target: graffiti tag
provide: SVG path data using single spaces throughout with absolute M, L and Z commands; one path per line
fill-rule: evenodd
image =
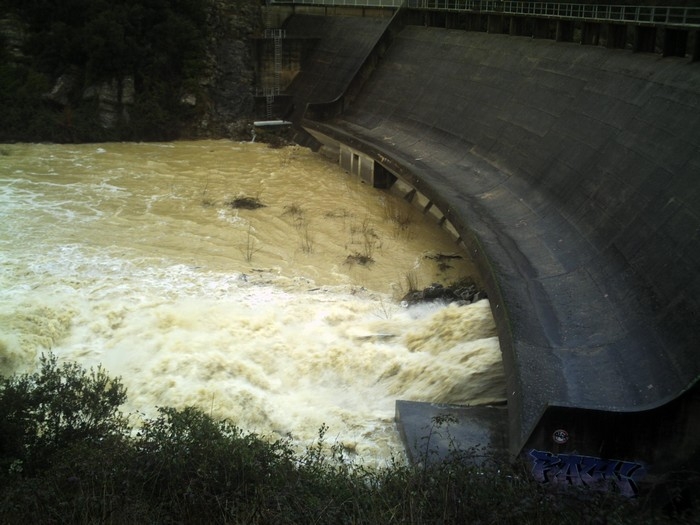
M 638 495 L 638 483 L 646 473 L 644 466 L 640 463 L 617 460 L 611 460 L 594 457 L 571 454 L 556 454 L 532 449 L 529 453 L 533 466 L 532 472 L 535 479 L 543 483 L 562 484 L 591 487 L 600 490 L 606 490 L 615 489 L 625 496 L 632 497 Z

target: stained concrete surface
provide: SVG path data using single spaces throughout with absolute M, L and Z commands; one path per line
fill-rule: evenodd
M 649 413 L 696 389 L 700 370 L 697 344 L 700 334 L 700 118 L 700 65 L 681 59 L 525 38 L 408 25 L 395 39 L 354 102 L 342 115 L 330 121 L 304 120 L 304 128 L 348 145 L 381 161 L 385 168 L 404 178 L 440 208 L 457 230 L 482 270 L 497 323 L 508 387 L 509 449 L 516 454 L 535 436 L 548 434 L 538 427 L 548 409 L 567 407 L 590 410 L 592 414 Z M 697 449 L 698 421 L 683 408 L 675 408 L 682 430 L 693 433 L 695 441 L 684 444 L 687 450 Z M 594 449 L 611 429 L 598 429 L 597 438 L 567 444 L 572 450 Z M 578 415 L 552 422 L 577 427 L 584 418 Z
M 327 102 L 339 98 L 345 91 L 373 46 L 383 33 L 390 21 L 388 18 L 365 18 L 354 16 L 323 17 L 300 14 L 290 18 L 284 26 L 287 38 L 317 39 L 317 43 L 302 64 L 303 73 L 296 78 L 288 90 L 293 94 L 294 106 L 292 112 L 286 117 L 297 122 L 301 119 L 308 102 Z
M 480 406 L 468 407 L 457 405 L 427 403 L 400 400 L 396 401 L 396 421 L 410 461 L 415 464 L 426 463 L 434 463 L 455 458 L 472 463 L 477 466 L 489 461 L 503 457 L 507 452 L 506 428 L 507 424 L 507 414 L 505 406 Z

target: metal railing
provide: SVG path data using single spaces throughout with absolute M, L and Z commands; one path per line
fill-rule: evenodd
M 487 14 L 514 15 L 615 23 L 653 24 L 688 27 L 700 27 L 700 7 L 637 6 L 625 5 L 608 5 L 538 2 L 507 0 L 270 0 L 271 4 L 377 7 L 405 7 L 416 9 L 477 12 Z
M 372 7 L 392 7 L 397 8 L 401 7 L 405 4 L 405 0 L 269 0 L 269 4 L 282 4 L 305 5 L 336 6 Z
M 524 15 L 568 19 L 576 19 L 607 22 L 661 24 L 667 25 L 700 26 L 700 7 L 639 6 L 623 5 L 608 5 L 538 2 L 528 2 L 508 0 L 407 0 L 407 7 L 420 9 L 466 11 L 474 11 L 497 14 Z

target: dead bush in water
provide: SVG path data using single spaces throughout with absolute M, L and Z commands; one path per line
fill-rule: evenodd
M 324 217 L 330 219 L 341 219 L 343 222 L 343 229 L 346 225 L 346 221 L 348 218 L 352 218 L 355 216 L 351 212 L 343 208 L 335 210 L 329 211 L 324 214 Z
M 302 252 L 308 254 L 313 252 L 314 244 L 314 238 L 309 228 L 309 222 L 306 218 L 304 209 L 297 203 L 293 203 L 288 205 L 284 206 L 283 216 L 288 216 L 292 218 L 293 224 L 299 233 Z
M 355 264 L 359 264 L 365 266 L 371 265 L 374 261 L 371 255 L 364 254 L 362 253 L 356 252 L 347 256 L 345 262 L 350 265 Z
M 252 210 L 264 207 L 267 207 L 260 200 L 258 197 L 251 197 L 243 195 L 234 198 L 225 202 L 225 205 L 231 208 L 236 209 L 245 209 Z
M 284 211 L 282 215 L 291 217 L 294 224 L 295 228 L 300 229 L 303 225 L 305 221 L 304 217 L 305 213 L 303 209 L 300 205 L 296 203 L 292 203 L 284 206 Z
M 201 202 L 202 206 L 206 208 L 215 206 L 215 201 L 208 197 L 207 194 L 209 182 L 208 178 L 205 183 L 205 185 L 201 193 Z
M 388 196 L 382 200 L 384 218 L 392 222 L 394 229 L 394 235 L 398 238 L 400 237 L 411 238 L 411 231 L 410 227 L 413 222 L 413 208 L 409 205 L 403 202 L 399 202 Z
M 349 244 L 361 244 L 363 248 L 361 252 L 371 258 L 372 255 L 375 249 L 381 247 L 381 241 L 379 236 L 371 223 L 369 217 L 365 218 L 361 224 L 353 223 L 350 227 L 351 240 Z
M 369 218 L 365 218 L 361 224 L 354 223 L 350 226 L 351 240 L 351 244 L 361 244 L 362 250 L 356 250 L 353 254 L 346 256 L 346 263 L 351 264 L 355 264 L 368 265 L 374 262 L 373 256 L 375 249 L 381 247 L 381 242 L 379 237 L 375 230 L 372 226 Z M 359 236 L 359 241 L 356 237 Z
M 416 272 L 412 270 L 405 273 L 405 281 L 408 289 L 408 293 L 416 291 L 419 289 L 419 284 L 418 276 Z
M 453 267 L 449 263 L 449 261 L 454 260 L 460 260 L 464 257 L 454 254 L 447 254 L 437 253 L 435 254 L 431 254 L 425 255 L 425 259 L 428 259 L 436 261 L 439 270 L 443 272 Z
M 324 214 L 324 217 L 329 218 L 339 218 L 344 220 L 348 218 L 354 217 L 353 213 L 343 208 L 335 210 L 329 211 Z
M 302 226 L 299 228 L 301 240 L 301 247 L 303 252 L 307 254 L 312 253 L 314 248 L 314 243 L 315 243 L 313 234 L 310 231 L 308 222 L 304 221 Z

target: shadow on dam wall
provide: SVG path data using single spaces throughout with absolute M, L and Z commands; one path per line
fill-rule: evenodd
M 313 99 L 300 125 L 344 161 L 347 168 L 380 187 L 396 180 L 417 190 L 451 224 L 480 267 L 497 324 L 507 380 L 508 446 L 511 454 L 529 457 L 535 477 L 545 481 L 577 470 L 579 476 L 611 477 L 633 484 L 638 478 L 698 467 L 700 434 L 700 165 L 700 64 L 677 58 L 521 37 L 408 25 L 395 29 L 350 98 Z

